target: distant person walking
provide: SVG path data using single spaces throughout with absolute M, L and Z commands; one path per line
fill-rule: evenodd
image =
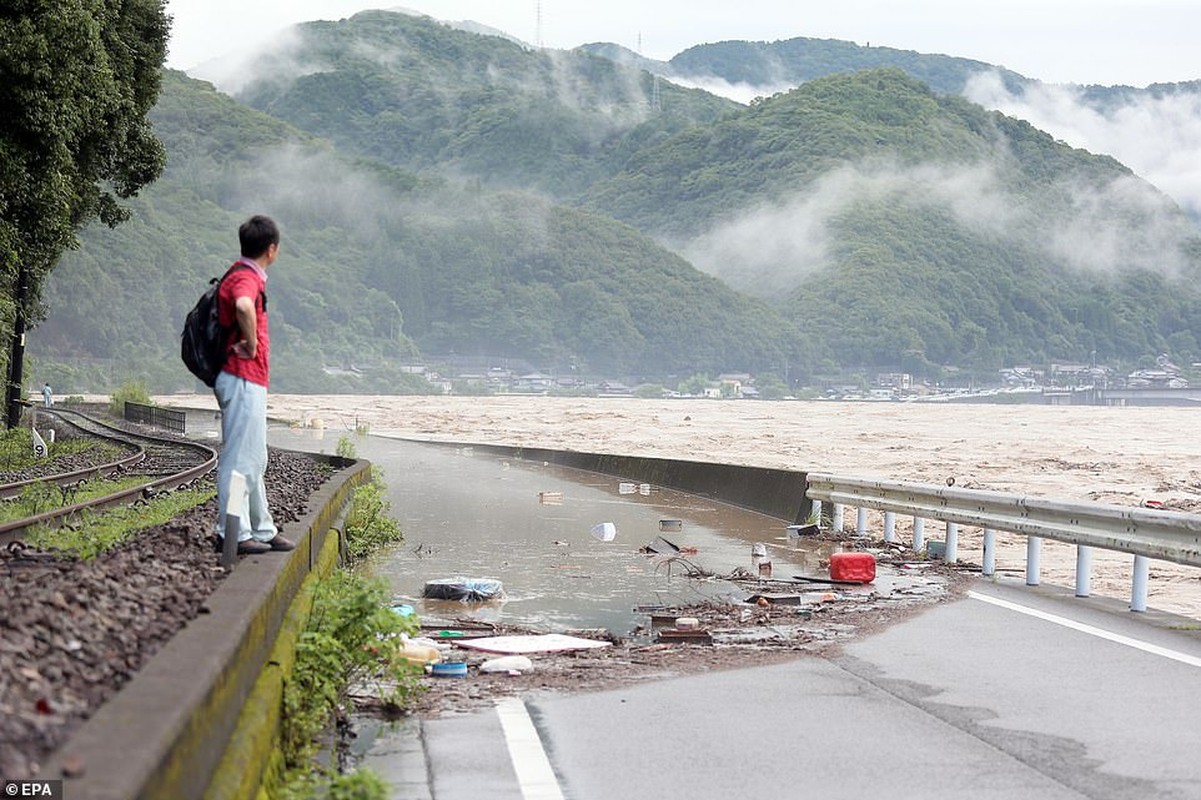
M 53 406 L 53 395 L 51 387 L 48 383 L 45 383 L 42 390 L 43 400 L 44 407 L 49 408 Z
M 219 323 L 231 332 L 227 360 L 214 385 L 214 392 L 222 413 L 222 446 L 218 462 L 218 508 L 217 533 L 222 540 L 225 535 L 226 515 L 231 499 L 239 500 L 233 507 L 247 510 L 237 533 L 239 554 L 250 554 L 293 550 L 295 545 L 280 535 L 269 511 L 265 488 L 265 473 L 267 465 L 266 418 L 270 350 L 266 292 L 267 269 L 276 261 L 280 239 L 279 227 L 270 217 L 255 215 L 238 227 L 241 256 L 232 266 L 221 283 L 218 297 Z M 235 470 L 245 477 L 246 498 L 231 498 L 231 475 Z

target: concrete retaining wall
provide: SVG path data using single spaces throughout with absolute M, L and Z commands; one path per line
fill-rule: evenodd
M 809 512 L 809 504 L 805 501 L 806 473 L 795 471 L 683 460 L 480 444 L 468 445 L 456 442 L 455 447 L 471 447 L 517 459 L 547 462 L 686 492 L 796 523 L 803 522 Z M 422 442 L 428 444 L 447 444 L 435 442 Z
M 360 459 L 334 475 L 311 499 L 311 512 L 295 526 L 302 532 L 292 553 L 244 557 L 208 600 L 209 613 L 197 617 L 165 645 L 121 691 L 95 713 L 42 768 L 40 778 L 65 778 L 64 795 L 74 800 L 185 799 L 207 797 L 247 798 L 245 786 L 257 787 L 272 751 L 283 679 L 291 664 L 291 639 L 308 618 L 306 597 L 296 598 L 309 575 L 329 570 L 336 561 L 337 541 L 327 534 L 356 487 L 370 481 L 370 464 Z M 274 717 L 247 721 L 260 732 L 256 738 L 238 725 L 248 702 L 259 708 L 271 708 L 274 691 Z M 240 747 L 234 757 L 227 758 L 227 746 L 236 736 Z

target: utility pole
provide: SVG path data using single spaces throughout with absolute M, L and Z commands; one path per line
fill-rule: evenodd
M 23 381 L 23 357 L 25 345 L 26 315 L 29 276 L 27 267 L 23 262 L 18 265 L 18 274 L 17 291 L 15 299 L 15 314 L 9 370 L 6 425 L 7 429 L 14 429 L 19 423 L 22 409 L 21 396 Z

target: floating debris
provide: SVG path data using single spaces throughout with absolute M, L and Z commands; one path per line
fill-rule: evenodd
M 499 580 L 486 578 L 471 578 L 457 577 L 430 581 L 425 584 L 423 591 L 423 598 L 469 602 L 479 602 L 504 599 L 503 583 Z
M 617 532 L 615 524 L 611 522 L 603 522 L 595 525 L 591 528 L 591 535 L 601 541 L 607 542 L 615 540 Z

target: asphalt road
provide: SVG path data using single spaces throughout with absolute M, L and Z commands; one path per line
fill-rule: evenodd
M 396 797 L 453 800 L 653 798 L 657 800 L 760 797 L 871 798 L 984 798 L 1093 799 L 1201 798 L 1201 646 L 1196 625 L 1156 615 L 1133 615 L 1114 602 L 1082 601 L 1024 587 L 981 582 L 966 599 L 938 606 L 826 657 L 802 657 L 793 662 L 663 680 L 597 693 L 512 700 L 485 712 L 430 720 L 397 735 L 406 757 L 376 758 L 370 765 L 397 784 Z

